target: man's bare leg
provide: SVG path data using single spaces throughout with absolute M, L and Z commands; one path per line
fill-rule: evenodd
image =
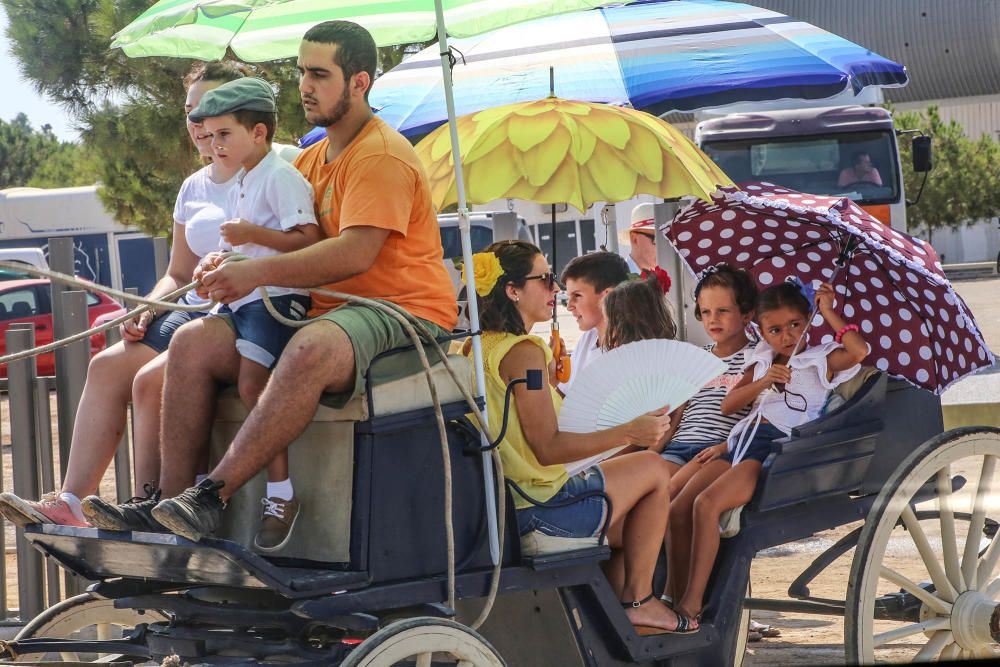
M 225 483 L 219 494 L 226 500 L 278 455 L 286 451 L 290 444 L 303 432 L 315 413 L 321 394 L 325 391 L 342 392 L 352 389 L 355 376 L 355 366 L 353 345 L 345 332 L 333 322 L 320 320 L 300 329 L 287 345 L 255 407 L 247 418 L 221 461 L 209 475 L 211 481 Z
M 161 457 L 160 487 L 164 497 L 173 496 L 191 486 L 207 445 L 214 412 L 219 383 L 236 383 L 240 358 L 235 347 L 235 334 L 228 324 L 216 317 L 205 317 L 185 324 L 175 333 L 167 353 L 167 364 L 165 373 L 160 443 Z

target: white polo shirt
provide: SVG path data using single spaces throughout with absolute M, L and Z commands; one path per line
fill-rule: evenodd
M 596 327 L 582 333 L 571 355 L 570 377 L 568 381 L 558 385 L 558 389 L 564 396 L 568 395 L 573 383 L 580 373 L 590 362 L 604 354 L 598 340 L 598 331 Z
M 242 170 L 236 176 L 237 184 L 231 194 L 232 200 L 228 209 L 233 218 L 242 219 L 265 228 L 286 231 L 299 225 L 318 224 L 314 212 L 312 186 L 296 168 L 281 158 L 276 151 L 272 150 L 250 171 Z M 249 243 L 233 247 L 234 251 L 250 257 L 261 257 L 280 254 L 280 251 L 261 245 Z M 268 286 L 267 291 L 270 296 L 289 294 L 309 294 L 308 290 Z M 259 293 L 256 289 L 253 293 L 230 304 L 230 308 L 235 311 L 242 305 L 260 299 Z M 227 246 L 220 240 L 220 249 L 229 250 Z

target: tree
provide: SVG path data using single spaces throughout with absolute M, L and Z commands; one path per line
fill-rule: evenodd
M 20 113 L 10 123 L 0 120 L 0 188 L 23 186 L 46 187 L 61 171 L 62 185 L 81 185 L 94 183 L 97 179 L 96 172 L 84 157 L 81 147 L 72 143 L 60 142 L 47 125 L 39 131 L 34 130 L 25 114 Z
M 894 123 L 897 129 L 919 129 L 933 138 L 933 169 L 927 176 L 927 181 L 918 203 L 907 208 L 908 227 L 913 232 L 925 232 L 930 240 L 935 229 L 955 228 L 1000 215 L 1000 177 L 995 166 L 1000 162 L 1000 145 L 989 134 L 974 140 L 966 136 L 961 125 L 955 121 L 943 121 L 937 107 L 929 107 L 925 112 L 894 112 Z M 916 197 L 925 175 L 913 172 L 910 141 L 900 140 L 900 158 L 903 168 L 905 189 L 910 198 Z
M 149 7 L 150 0 L 1 0 L 9 20 L 7 32 L 22 75 L 33 84 L 36 90 L 64 108 L 81 129 L 84 147 L 93 162 L 103 185 L 99 195 L 118 222 L 137 226 L 150 233 L 159 234 L 171 230 L 173 202 L 181 182 L 200 164 L 184 130 L 182 77 L 192 65 L 192 60 L 167 58 L 128 58 L 118 49 L 108 49 L 113 35 Z M 278 86 L 278 126 L 275 140 L 292 144 L 309 129 L 304 120 L 297 88 L 297 72 L 292 61 L 287 60 L 250 65 L 253 72 Z M 380 54 L 385 69 L 395 65 L 408 51 L 406 47 L 391 47 Z

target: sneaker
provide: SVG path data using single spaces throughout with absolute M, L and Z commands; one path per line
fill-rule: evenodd
M 0 493 L 0 512 L 7 519 L 22 528 L 32 524 L 46 523 L 78 527 L 89 527 L 88 523 L 80 521 L 73 513 L 67 502 L 61 499 L 59 492 L 51 492 L 43 495 L 41 499 L 37 501 L 24 500 L 12 493 Z
M 257 550 L 267 552 L 275 551 L 285 546 L 290 537 L 300 509 L 300 502 L 294 498 L 287 500 L 275 497 L 261 499 L 263 507 L 260 527 L 255 537 L 254 544 Z
M 153 508 L 152 513 L 154 518 L 171 532 L 193 541 L 198 541 L 204 536 L 213 533 L 219 525 L 222 512 L 226 505 L 218 491 L 224 486 L 224 482 L 214 482 L 208 478 L 196 486 L 189 488 L 176 497 L 162 501 Z
M 118 531 L 165 532 L 165 528 L 153 518 L 151 511 L 159 501 L 161 493 L 159 489 L 150 484 L 144 484 L 145 497 L 134 497 L 122 504 L 114 504 L 95 496 L 89 496 L 82 501 L 83 512 L 92 525 L 100 529 Z

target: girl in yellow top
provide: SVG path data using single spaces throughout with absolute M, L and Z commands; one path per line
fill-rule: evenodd
M 553 387 L 546 391 L 528 391 L 522 383 L 514 389 L 507 434 L 499 449 L 506 476 L 537 501 L 570 499 L 588 491 L 602 490 L 610 497 L 613 509 L 608 528 L 608 541 L 615 553 L 608 567 L 609 579 L 623 603 L 627 616 L 641 634 L 696 631 L 696 621 L 677 615 L 652 594 L 653 571 L 661 547 L 669 509 L 669 473 L 663 460 L 654 452 L 645 451 L 614 457 L 569 478 L 564 464 L 604 452 L 623 443 L 643 447 L 655 445 L 666 433 L 670 425 L 669 406 L 621 426 L 589 434 L 559 432 L 557 421 L 560 399 Z M 533 326 L 550 318 L 557 288 L 553 272 L 537 247 L 519 240 L 495 243 L 473 257 L 480 305 L 488 411 L 493 415 L 502 415 L 504 394 L 509 381 L 525 376 L 528 369 L 549 368 L 553 361 L 547 344 L 528 333 Z M 516 497 L 517 519 L 521 535 L 534 530 L 561 537 L 598 536 L 605 518 L 605 503 L 595 496 L 561 508 L 540 508 Z

